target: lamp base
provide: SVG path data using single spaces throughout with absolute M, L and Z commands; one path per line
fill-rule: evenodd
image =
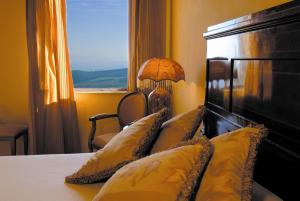
M 170 105 L 171 96 L 169 92 L 165 89 L 159 86 L 158 86 L 149 94 L 148 99 L 148 106 L 150 115 L 152 113 L 153 113 L 157 112 L 163 108 L 166 107 L 168 110 L 168 117 L 170 114 Z

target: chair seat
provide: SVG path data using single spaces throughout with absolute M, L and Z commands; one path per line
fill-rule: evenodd
M 22 132 L 26 130 L 28 128 L 24 125 L 18 124 L 0 124 L 0 136 L 3 137 L 13 137 Z
M 95 137 L 93 141 L 93 145 L 95 145 L 100 148 L 104 147 L 117 133 L 106 133 L 108 134 L 103 134 L 96 136 Z

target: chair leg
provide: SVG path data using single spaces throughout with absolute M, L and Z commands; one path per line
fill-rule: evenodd
M 24 134 L 24 154 L 27 155 L 28 155 L 28 132 L 27 130 Z
M 89 135 L 88 142 L 88 147 L 90 152 L 93 152 L 93 144 L 92 144 L 93 142 L 96 130 L 96 121 L 92 121 L 92 127 Z
M 91 147 L 89 147 L 89 152 L 93 152 L 93 148 Z
M 16 155 L 16 139 L 12 139 L 11 141 L 10 139 L 11 151 L 11 155 Z

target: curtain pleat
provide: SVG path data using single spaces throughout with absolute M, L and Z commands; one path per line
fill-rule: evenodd
M 128 87 L 129 91 L 141 91 L 148 96 L 151 91 L 156 87 L 156 83 L 151 80 L 147 80 L 141 81 L 137 79 L 138 72 L 142 64 L 149 59 L 155 57 L 163 58 L 170 57 L 170 42 L 171 38 L 170 29 L 171 24 L 170 21 L 171 0 L 129 0 L 129 57 L 128 80 Z M 169 91 L 170 95 L 172 92 L 172 85 L 171 81 L 164 80 L 157 84 Z M 171 108 L 171 102 L 169 102 L 168 107 Z
M 67 153 L 80 152 L 80 137 L 78 127 L 76 105 L 74 97 L 74 91 L 70 63 L 67 41 L 66 20 L 66 4 L 65 0 L 27 0 L 27 37 L 29 60 L 29 74 L 30 82 L 29 91 L 30 105 L 30 149 L 31 153 L 43 154 L 56 153 Z

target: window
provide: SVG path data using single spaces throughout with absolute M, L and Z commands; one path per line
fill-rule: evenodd
M 127 87 L 128 50 L 128 0 L 67 0 L 67 19 L 68 41 L 73 79 L 75 88 L 106 89 L 106 90 L 115 89 L 126 89 Z

